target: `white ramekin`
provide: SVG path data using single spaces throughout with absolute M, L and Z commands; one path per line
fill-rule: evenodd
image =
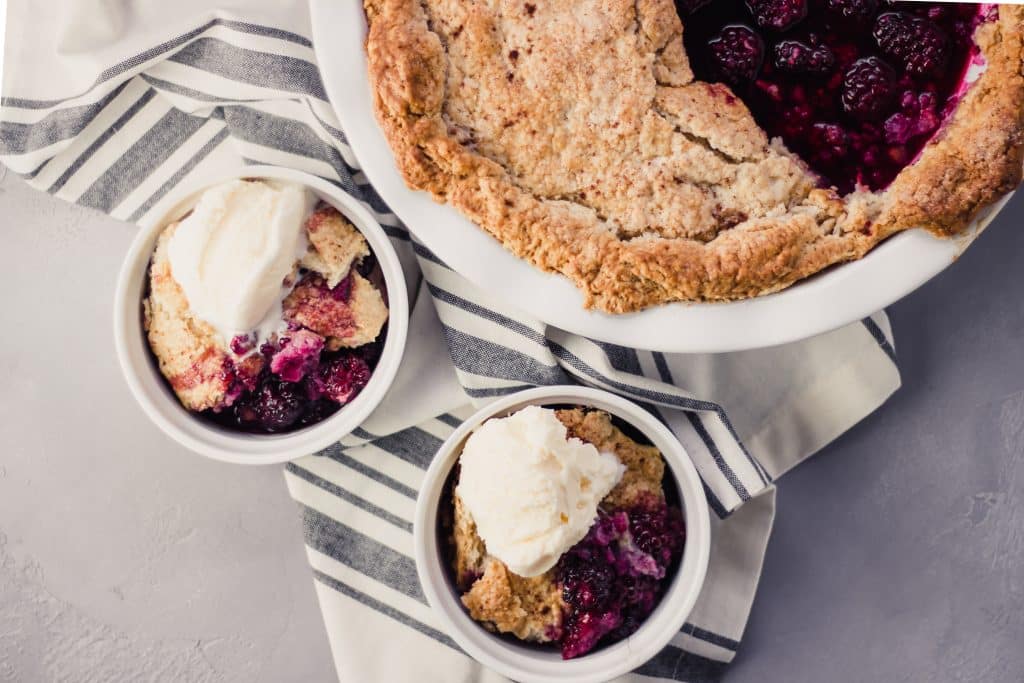
M 428 469 L 418 497 L 414 523 L 415 556 L 419 577 L 427 599 L 450 636 L 469 654 L 484 665 L 509 678 L 526 683 L 586 683 L 604 681 L 634 669 L 653 657 L 680 631 L 695 602 L 703 584 L 710 551 L 710 528 L 706 501 L 698 474 L 681 444 L 667 428 L 639 406 L 608 392 L 582 386 L 550 386 L 523 391 L 494 401 L 464 422 L 441 447 Z M 554 405 L 558 403 L 602 409 L 637 428 L 661 451 L 679 490 L 686 527 L 686 541 L 680 567 L 657 608 L 631 638 L 572 660 L 562 660 L 559 653 L 493 635 L 471 619 L 464 609 L 445 569 L 436 520 L 445 483 L 470 433 L 488 419 L 507 415 L 529 405 Z
M 393 381 L 404 351 L 408 326 L 408 296 L 401 264 L 386 234 L 367 209 L 351 196 L 325 181 L 303 172 L 270 166 L 246 166 L 176 189 L 152 213 L 154 218 L 145 222 L 130 247 L 120 272 L 114 300 L 114 337 L 121 368 L 131 391 L 144 411 L 164 432 L 190 450 L 215 459 L 240 464 L 264 464 L 284 462 L 325 448 L 356 428 L 379 404 Z M 382 354 L 368 384 L 355 399 L 329 418 L 303 429 L 279 435 L 252 434 L 229 430 L 201 419 L 181 405 L 162 377 L 148 348 L 141 321 L 141 301 L 146 282 L 149 263 L 160 231 L 191 208 L 203 190 L 218 183 L 239 178 L 268 178 L 294 182 L 306 186 L 318 197 L 343 213 L 365 237 L 383 272 L 389 305 L 389 324 Z

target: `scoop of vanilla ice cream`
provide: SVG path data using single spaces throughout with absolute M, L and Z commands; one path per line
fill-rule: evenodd
M 500 560 L 515 574 L 525 577 L 538 576 L 550 569 L 567 550 L 584 538 L 596 518 L 598 504 L 622 478 L 625 468 L 614 454 L 600 453 L 594 445 L 567 436 L 567 430 L 552 410 L 530 405 L 508 417 L 486 421 L 467 439 L 460 458 L 461 472 L 456 492 L 472 518 L 489 554 Z
M 168 258 L 172 275 L 182 288 L 194 315 L 210 324 L 228 341 L 235 335 L 255 332 L 262 340 L 281 325 L 281 302 L 290 290 L 283 282 L 293 271 L 308 245 L 304 225 L 316 202 L 312 194 L 300 185 L 282 182 L 234 180 L 206 189 L 190 214 L 179 223 L 168 244 Z

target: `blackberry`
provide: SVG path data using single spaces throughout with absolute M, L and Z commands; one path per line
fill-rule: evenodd
M 811 127 L 809 141 L 815 160 L 827 165 L 839 164 L 847 155 L 849 142 L 847 133 L 840 125 L 831 123 L 816 123 Z
M 295 384 L 270 380 L 263 385 L 255 394 L 252 408 L 259 423 L 263 428 L 270 432 L 282 431 L 293 425 L 302 415 L 306 400 Z
M 567 620 L 562 641 L 562 659 L 571 659 L 584 654 L 595 648 L 602 638 L 619 627 L 622 622 L 622 615 L 619 610 L 605 612 L 593 612 L 587 611 L 572 613 Z
M 853 118 L 863 121 L 877 120 L 890 111 L 896 94 L 896 73 L 888 64 L 876 57 L 867 57 L 856 61 L 845 74 L 842 85 L 841 99 L 844 110 Z
M 354 355 L 343 355 L 321 366 L 319 377 L 320 382 L 318 387 L 323 395 L 335 402 L 344 405 L 353 399 L 368 383 L 371 375 L 371 371 L 367 363 L 361 357 Z
M 667 506 L 663 504 L 653 509 L 640 509 L 632 511 L 629 518 L 630 532 L 635 544 L 640 550 L 649 555 L 664 569 L 681 550 L 684 534 L 681 519 L 675 519 Z
M 865 25 L 874 16 L 878 8 L 878 0 L 826 0 L 825 4 L 827 9 L 839 17 L 856 23 L 859 25 Z
M 563 596 L 567 603 L 577 609 L 590 610 L 605 608 L 611 600 L 616 576 L 614 569 L 608 565 L 582 561 L 578 560 L 568 562 L 560 573 L 563 586 Z
M 824 45 L 815 46 L 796 40 L 783 40 L 775 45 L 773 51 L 773 62 L 776 68 L 782 71 L 790 73 L 827 74 L 835 68 L 835 56 L 831 49 Z
M 875 21 L 873 35 L 883 53 L 901 63 L 909 74 L 920 77 L 938 75 L 947 64 L 950 56 L 950 44 L 949 37 L 939 26 L 929 19 L 902 12 L 889 12 L 880 15 Z
M 778 32 L 783 32 L 793 27 L 807 16 L 808 10 L 808 0 L 746 0 L 747 7 L 753 16 L 758 26 L 762 28 Z
M 762 38 L 749 27 L 741 25 L 729 25 L 707 43 L 712 64 L 719 77 L 730 85 L 740 85 L 755 79 L 763 62 L 765 47 Z

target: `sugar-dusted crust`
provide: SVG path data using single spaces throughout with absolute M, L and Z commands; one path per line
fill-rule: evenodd
M 491 558 L 486 561 L 483 574 L 462 597 L 462 601 L 474 620 L 480 621 L 497 632 L 510 633 L 523 640 L 535 642 L 550 642 L 561 626 L 563 605 L 560 588 L 553 578 L 552 571 L 538 577 L 526 578 L 517 576 L 498 560 Z
M 660 452 L 655 446 L 637 443 L 613 424 L 608 413 L 590 410 L 572 409 L 558 411 L 557 416 L 566 427 L 569 435 L 594 445 L 599 451 L 614 453 L 626 468 L 623 477 L 602 501 L 602 508 L 609 510 L 626 508 L 646 499 L 659 499 L 663 497 L 663 480 L 665 464 Z
M 364 236 L 335 208 L 326 205 L 319 208 L 307 219 L 306 228 L 311 247 L 301 261 L 301 265 L 322 275 L 329 287 L 334 287 L 347 275 L 354 263 L 369 255 L 370 251 Z
M 513 573 L 499 561 L 487 554 L 485 545 L 477 533 L 475 524 L 458 497 L 454 496 L 454 519 L 452 532 L 454 543 L 454 568 L 457 582 L 464 591 L 462 599 L 472 618 L 499 632 L 511 633 L 523 640 L 547 642 L 557 639 L 562 622 L 564 604 L 554 568 L 539 577 L 525 578 Z M 557 417 L 567 428 L 570 437 L 592 443 L 599 451 L 614 453 L 626 468 L 623 478 L 601 502 L 601 508 L 608 511 L 630 507 L 650 500 L 663 498 L 664 461 L 657 448 L 634 441 L 613 424 L 606 412 L 578 409 L 557 410 Z
M 365 238 L 339 211 L 329 206 L 321 206 L 308 218 L 306 226 L 310 247 L 300 264 L 316 274 L 299 283 L 283 303 L 285 319 L 298 323 L 324 336 L 328 350 L 335 351 L 344 347 L 353 348 L 375 341 L 388 318 L 388 307 L 380 290 L 357 272 L 352 272 L 350 294 L 347 299 L 340 300 L 324 295 L 322 284 L 329 288 L 337 286 L 370 251 Z
M 799 161 L 761 132 L 744 105 L 723 86 L 694 81 L 681 41 L 682 26 L 671 0 L 581 0 L 571 3 L 527 3 L 505 0 L 484 5 L 453 0 L 364 0 L 370 28 L 366 46 L 376 113 L 407 183 L 460 210 L 517 255 L 542 268 L 567 275 L 585 293 L 585 305 L 620 313 L 670 301 L 738 299 L 777 291 L 828 266 L 861 257 L 879 241 L 901 230 L 921 225 L 943 236 L 960 231 L 978 211 L 1020 183 L 1024 146 L 1024 7 L 1000 5 L 997 20 L 980 26 L 975 39 L 989 67 L 970 88 L 947 124 L 885 192 L 856 192 L 844 198 L 820 188 Z

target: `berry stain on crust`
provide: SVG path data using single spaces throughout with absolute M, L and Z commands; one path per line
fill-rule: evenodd
M 884 0 L 717 0 L 707 3 L 676 2 L 684 27 L 684 43 L 696 76 L 702 80 L 727 83 L 746 104 L 768 135 L 779 138 L 819 176 L 822 187 L 833 186 L 845 195 L 860 186 L 874 191 L 885 188 L 903 168 L 913 161 L 956 106 L 962 82 L 977 53 L 972 37 L 977 24 L 989 18 L 980 4 L 896 2 Z

